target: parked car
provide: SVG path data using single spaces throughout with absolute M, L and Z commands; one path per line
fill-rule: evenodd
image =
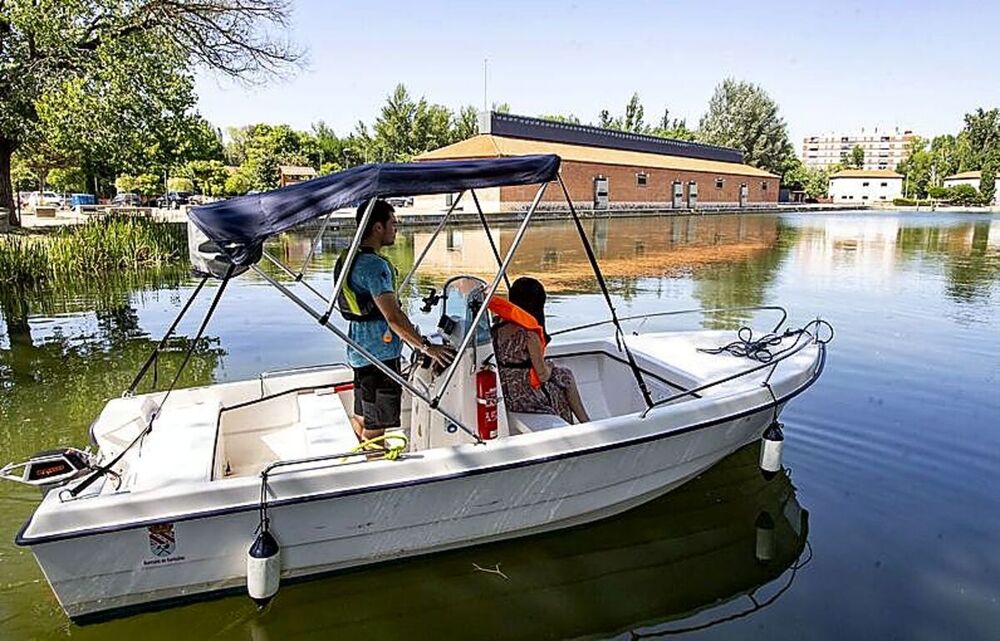
M 412 206 L 414 201 L 413 197 L 391 197 L 386 200 L 394 207 L 405 207 Z
M 132 192 L 121 192 L 114 196 L 111 202 L 112 205 L 117 206 L 121 206 L 138 207 L 142 205 L 142 198 L 138 193 Z
M 52 207 L 63 208 L 65 204 L 64 198 L 55 192 L 49 191 L 44 191 L 40 192 L 32 192 L 27 200 L 30 207 Z
M 157 199 L 156 204 L 159 208 L 177 209 L 182 205 L 190 204 L 192 195 L 190 192 L 176 191 L 170 191 Z

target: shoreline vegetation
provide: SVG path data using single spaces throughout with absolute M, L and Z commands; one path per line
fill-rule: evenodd
M 0 285 L 4 288 L 30 288 L 41 287 L 64 278 L 85 276 L 100 277 L 116 271 L 146 269 L 164 267 L 187 257 L 186 231 L 182 226 L 160 223 L 145 218 L 111 215 L 88 221 L 84 224 L 64 227 L 51 234 L 0 234 Z

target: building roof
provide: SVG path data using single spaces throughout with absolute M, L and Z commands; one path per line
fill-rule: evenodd
M 574 123 L 570 123 L 491 111 L 480 113 L 479 133 L 512 138 L 640 152 L 743 164 L 745 155 L 737 149 L 698 142 L 668 138 L 628 131 L 610 129 Z
M 978 180 L 981 179 L 981 170 L 973 170 L 959 173 L 945 177 L 944 180 L 953 180 L 974 179 Z
M 862 169 L 845 169 L 831 175 L 829 179 L 842 178 L 891 178 L 902 179 L 904 176 L 891 170 L 885 169 L 870 170 Z
M 317 175 L 317 171 L 312 167 L 302 166 L 283 165 L 279 167 L 280 172 L 285 175 L 312 176 Z
M 518 156 L 537 154 L 557 154 L 565 161 L 587 162 L 601 164 L 736 175 L 756 177 L 778 177 L 766 171 L 745 164 L 704 159 L 562 143 L 514 138 L 485 134 L 479 135 L 417 156 L 417 160 L 430 160 Z

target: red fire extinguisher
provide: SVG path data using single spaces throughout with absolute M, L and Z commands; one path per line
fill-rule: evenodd
M 476 374 L 477 406 L 477 425 L 479 437 L 484 440 L 495 439 L 498 435 L 498 416 L 497 373 L 487 362 Z

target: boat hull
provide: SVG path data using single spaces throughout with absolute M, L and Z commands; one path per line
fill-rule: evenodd
M 760 435 L 772 414 L 763 410 L 702 429 L 605 449 L 593 453 L 531 461 L 437 477 L 416 478 L 382 488 L 327 497 L 304 497 L 273 505 L 269 510 L 271 529 L 281 546 L 282 578 L 301 577 L 548 531 L 612 516 L 668 492 Z M 34 545 L 32 549 L 66 613 L 75 618 L 161 602 L 243 587 L 245 579 L 245 556 L 259 522 L 259 512 L 251 507 L 207 516 L 69 538 Z

